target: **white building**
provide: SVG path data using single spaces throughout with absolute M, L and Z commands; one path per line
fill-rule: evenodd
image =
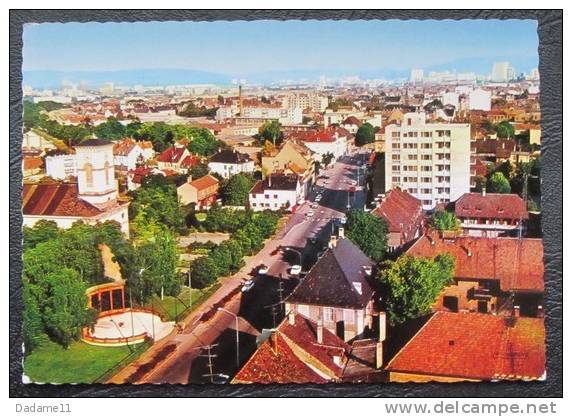
M 328 128 L 308 136 L 304 136 L 300 139 L 304 144 L 308 148 L 315 153 L 318 161 L 321 161 L 323 155 L 331 152 L 334 156 L 334 161 L 347 154 L 348 150 L 348 142 L 350 138 L 349 132 L 344 129 L 338 128 Z
M 314 112 L 323 112 L 328 106 L 328 101 L 327 97 L 318 94 L 314 92 L 292 92 L 286 96 L 284 101 L 287 108 L 291 109 L 298 108 L 303 110 L 305 109 L 309 109 Z
M 23 138 L 22 149 L 31 149 L 49 150 L 57 148 L 50 140 L 46 139 L 44 135 L 37 132 L 33 130 L 28 131 L 23 134 Z
M 220 122 L 237 117 L 251 119 L 275 119 L 284 125 L 301 124 L 303 119 L 303 108 L 293 108 L 274 106 L 269 106 L 243 107 L 241 114 L 237 103 L 230 106 L 220 106 L 216 113 L 215 118 L 218 122 Z
M 469 110 L 476 110 L 491 111 L 491 93 L 492 92 L 480 89 L 475 89 L 469 93 Z
M 510 65 L 510 63 L 505 61 L 506 62 L 498 62 L 494 63 L 492 68 L 491 75 L 491 81 L 505 83 L 514 79 L 515 75 L 515 71 Z
M 450 105 L 454 106 L 457 111 L 459 108 L 459 94 L 455 92 L 444 92 L 442 96 L 442 102 L 443 106 Z
M 419 83 L 423 82 L 424 78 L 424 70 L 422 69 L 413 69 L 411 70 L 410 81 L 413 83 Z
M 77 182 L 61 183 L 24 184 L 22 201 L 24 225 L 31 227 L 40 220 L 50 220 L 56 222 L 59 228 L 69 228 L 77 221 L 82 221 L 89 224 L 108 221 L 115 221 L 119 223 L 124 234 L 129 235 L 128 202 L 118 200 L 117 183 L 114 172 L 113 159 L 113 143 L 97 139 L 88 139 L 76 147 Z
M 300 179 L 296 175 L 271 174 L 263 180 L 259 180 L 249 192 L 249 202 L 250 208 L 254 211 L 288 209 L 292 212 L 299 202 L 304 200 L 304 188 Z
M 76 154 L 60 154 L 62 155 L 47 156 L 45 159 L 46 171 L 46 175 L 52 178 L 59 180 L 63 180 L 67 178 L 77 176 L 76 161 Z
M 254 172 L 255 168 L 254 162 L 248 154 L 241 153 L 234 150 L 223 150 L 212 156 L 208 164 L 208 166 L 211 172 L 219 174 L 224 178 L 228 178 L 233 175 L 240 173 L 250 173 Z
M 470 124 L 436 123 L 426 123 L 425 113 L 406 113 L 401 125 L 388 125 L 385 130 L 386 141 L 385 145 L 386 159 L 385 171 L 386 179 L 386 191 L 398 186 L 422 201 L 424 210 L 434 209 L 437 204 L 453 201 L 470 190 Z

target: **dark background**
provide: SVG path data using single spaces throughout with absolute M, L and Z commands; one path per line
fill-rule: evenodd
M 562 190 L 563 169 L 562 122 L 562 56 L 563 10 L 403 10 L 185 10 L 10 10 L 10 19 L 10 267 L 9 271 L 10 293 L 10 397 L 149 397 L 294 396 L 340 397 L 344 396 L 419 397 L 563 397 L 562 321 L 562 244 L 563 232 L 562 213 L 563 209 Z M 23 24 L 30 22 L 147 21 L 171 21 L 254 20 L 260 19 L 338 20 L 407 19 L 533 19 L 538 21 L 539 51 L 541 86 L 540 100 L 542 116 L 542 197 L 546 292 L 545 299 L 547 342 L 547 379 L 543 382 L 464 383 L 450 384 L 396 384 L 374 385 L 332 384 L 323 386 L 303 385 L 215 385 L 121 385 L 22 385 L 21 292 L 21 194 L 22 188 L 21 157 L 22 123 L 21 85 L 22 41 Z

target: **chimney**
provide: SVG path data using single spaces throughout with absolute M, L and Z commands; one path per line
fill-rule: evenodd
M 328 245 L 329 248 L 335 248 L 337 243 L 337 237 L 334 235 L 333 234 L 330 238 Z
M 486 197 L 486 186 L 483 186 L 483 188 L 481 190 L 482 197 Z
M 289 325 L 295 325 L 295 312 L 292 310 L 291 309 L 288 313 L 288 319 Z
M 269 173 L 268 178 L 268 186 L 271 187 L 272 185 L 271 179 L 272 175 L 272 173 Z
M 544 310 L 542 306 L 540 304 L 537 309 L 537 318 L 544 318 Z
M 316 333 L 317 343 L 319 344 L 323 344 L 323 321 L 320 317 L 317 322 L 317 328 Z
M 515 319 L 520 317 L 520 306 L 516 305 L 515 305 L 513 309 L 513 316 Z
M 189 174 L 187 180 L 188 183 L 191 183 L 193 179 L 192 180 L 192 175 Z
M 341 239 L 345 238 L 345 232 L 344 227 L 339 227 L 338 232 L 338 237 Z
M 386 338 L 386 312 L 379 312 L 379 334 L 378 341 L 376 345 L 376 368 L 380 369 L 383 365 L 383 343 Z

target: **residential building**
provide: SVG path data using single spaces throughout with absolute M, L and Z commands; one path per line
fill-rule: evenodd
M 253 211 L 274 210 L 286 209 L 285 210 L 295 211 L 299 203 L 304 201 L 304 188 L 302 183 L 298 176 L 293 174 L 270 174 L 263 180 L 258 180 L 249 193 L 249 206 Z
M 334 156 L 334 160 L 336 160 L 347 154 L 349 145 L 352 140 L 352 137 L 348 131 L 342 128 L 336 127 L 329 127 L 316 132 L 307 132 L 298 134 L 297 138 L 303 142 L 305 146 L 317 154 L 318 160 L 321 160 L 323 155 L 331 152 Z
M 216 201 L 219 188 L 219 180 L 211 175 L 207 175 L 192 181 L 190 175 L 188 181 L 177 188 L 177 194 L 181 205 L 196 204 L 195 208 L 198 210 L 208 209 Z
M 470 168 L 471 146 L 470 125 L 457 123 L 426 123 L 425 113 L 406 113 L 401 124 L 389 124 L 385 129 L 385 143 L 386 163 L 385 167 L 386 187 L 387 191 L 397 187 L 407 191 L 422 202 L 424 210 L 432 210 L 438 204 L 456 200 L 463 194 L 469 192 L 470 186 Z
M 279 148 L 270 154 L 262 152 L 261 163 L 263 175 L 276 174 L 284 173 L 285 174 L 296 174 L 301 178 L 304 188 L 304 198 L 308 195 L 312 186 L 315 182 L 315 167 L 314 152 L 312 151 L 302 143 L 294 140 L 286 140 Z
M 324 96 L 318 94 L 314 92 L 292 92 L 286 96 L 284 101 L 287 108 L 292 109 L 296 109 L 296 108 L 304 110 L 308 109 L 313 112 L 324 112 L 328 105 L 328 98 Z
M 494 194 L 483 191 L 480 193 L 468 193 L 461 196 L 454 204 L 454 208 L 455 216 L 460 220 L 464 235 L 482 237 L 515 236 L 524 234 L 526 222 L 529 216 L 526 202 L 519 196 L 515 194 Z
M 59 155 L 46 156 L 45 159 L 46 175 L 54 179 L 59 180 L 63 180 L 72 177 L 77 177 L 76 154 L 61 154 Z
M 501 237 L 491 238 L 447 235 L 441 237 L 434 233 L 428 233 L 420 238 L 406 251 L 406 255 L 434 258 L 439 255 L 450 254 L 455 260 L 454 283 L 444 289 L 434 304 L 434 310 L 463 311 L 499 314 L 504 314 L 514 306 L 519 306 L 521 315 L 531 317 L 542 315 L 544 284 L 543 246 L 541 239 Z
M 40 220 L 53 220 L 62 228 L 68 228 L 77 221 L 81 221 L 91 224 L 108 221 L 115 221 L 119 223 L 124 234 L 129 236 L 129 229 L 128 210 L 129 202 L 118 199 L 117 186 L 113 164 L 113 143 L 98 139 L 89 139 L 76 146 L 77 182 L 64 183 L 24 184 L 22 201 L 24 225 L 31 227 Z
M 480 89 L 474 89 L 469 94 L 469 110 L 473 110 L 490 111 L 491 109 L 491 93 L 492 92 Z
M 545 368 L 546 357 L 545 348 L 546 336 L 543 318 L 506 317 L 475 313 L 461 313 L 437 312 L 427 322 L 393 358 L 386 367 L 391 382 L 442 382 L 520 380 L 542 380 L 546 379 Z
M 145 161 L 143 153 L 143 150 L 135 140 L 131 138 L 126 138 L 121 141 L 114 144 L 113 150 L 116 175 L 127 175 L 127 172 L 136 168 L 137 164 L 141 164 Z
M 324 328 L 346 341 L 363 338 L 370 332 L 374 330 L 373 317 L 377 314 L 374 298 L 374 292 L 368 281 L 372 273 L 374 262 L 367 257 L 355 244 L 348 239 L 343 237 L 343 232 L 341 238 L 331 240 L 330 246 L 314 265 L 303 280 L 285 301 L 286 311 L 294 311 L 314 321 L 322 320 Z
M 422 202 L 407 192 L 398 188 L 394 188 L 386 193 L 381 199 L 377 207 L 370 213 L 385 220 L 388 226 L 388 241 L 387 243 L 389 250 L 393 251 L 407 243 L 417 238 L 422 234 L 425 216 L 422 207 Z
M 250 173 L 254 172 L 255 168 L 254 162 L 248 154 L 241 153 L 235 150 L 222 150 L 210 158 L 208 166 L 211 171 L 220 175 L 224 178 L 228 178 L 233 175 L 240 173 Z
M 424 70 L 422 69 L 412 69 L 411 72 L 410 78 L 410 82 L 415 83 L 422 83 L 424 79 Z
M 189 151 L 186 146 L 171 146 L 161 153 L 157 158 L 157 162 L 158 168 L 162 170 L 167 169 L 173 170 L 181 174 L 186 172 L 188 168 L 184 168 L 182 165 L 186 158 L 191 157 L 191 153 Z

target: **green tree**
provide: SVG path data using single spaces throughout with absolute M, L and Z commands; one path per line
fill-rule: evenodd
M 207 164 L 200 163 L 190 168 L 189 173 L 192 177 L 193 181 L 194 180 L 201 178 L 209 173 L 209 169 Z
M 95 128 L 95 133 L 99 138 L 109 140 L 117 140 L 122 139 L 125 135 L 126 131 L 125 126 L 119 122 L 117 118 L 113 117 L 109 117 L 106 122 L 102 123 Z
M 86 285 L 77 272 L 71 269 L 64 268 L 59 271 L 48 274 L 45 279 L 49 287 L 49 297 L 46 298 L 42 315 L 44 319 L 46 331 L 56 341 L 66 348 L 70 345 L 72 341 L 80 339 L 81 333 L 81 329 L 94 323 L 96 317 L 94 313 L 87 309 Z
M 494 172 L 491 176 L 488 181 L 487 188 L 489 192 L 496 193 L 511 193 L 511 188 L 510 183 L 503 173 L 499 172 Z
M 347 217 L 347 235 L 368 257 L 377 262 L 383 259 L 387 246 L 387 239 L 388 227 L 386 222 L 382 219 L 370 213 L 367 213 L 360 210 L 350 210 Z
M 248 204 L 248 198 L 249 192 L 254 185 L 255 181 L 252 175 L 247 173 L 240 173 L 230 177 L 228 180 L 223 181 L 221 188 L 222 201 L 227 205 L 234 206 L 244 206 Z
M 59 238 L 61 230 L 54 221 L 44 220 L 39 220 L 33 227 L 23 226 L 23 249 L 33 248 L 39 243 L 51 240 L 55 240 Z
M 37 298 L 32 293 L 28 280 L 24 279 L 23 282 L 23 300 L 24 304 L 23 319 L 23 339 L 27 355 L 36 347 L 41 344 L 42 340 L 45 336 L 45 331 L 41 312 L 39 307 Z
M 268 121 L 263 124 L 259 130 L 259 134 L 260 142 L 263 143 L 266 141 L 270 141 L 274 146 L 279 146 L 283 139 L 283 134 L 281 130 L 281 126 L 279 122 L 275 120 L 271 120 L 273 121 Z
M 436 211 L 431 218 L 431 226 L 437 230 L 442 231 L 457 231 L 460 227 L 459 221 L 456 217 L 454 213 L 446 211 Z
M 214 283 L 218 276 L 218 269 L 216 263 L 210 257 L 201 257 L 193 261 L 191 265 L 191 276 L 193 288 L 201 289 L 206 287 Z
M 506 121 L 502 121 L 496 125 L 495 129 L 499 138 L 514 138 L 515 132 L 514 128 L 510 122 Z
M 357 146 L 362 146 L 371 143 L 375 142 L 375 130 L 372 125 L 368 123 L 364 123 L 359 127 L 355 137 L 355 141 Z
M 455 260 L 450 254 L 442 254 L 433 259 L 416 257 L 405 255 L 398 258 L 395 262 L 387 261 L 380 270 L 377 278 L 385 307 L 392 325 L 400 324 L 406 321 L 429 313 L 433 304 L 444 287 L 452 282 L 455 265 Z
M 185 132 L 191 141 L 188 146 L 189 151 L 197 155 L 208 157 L 216 153 L 219 148 L 223 148 L 226 146 L 222 141 L 217 141 L 215 137 L 206 129 L 190 128 Z

